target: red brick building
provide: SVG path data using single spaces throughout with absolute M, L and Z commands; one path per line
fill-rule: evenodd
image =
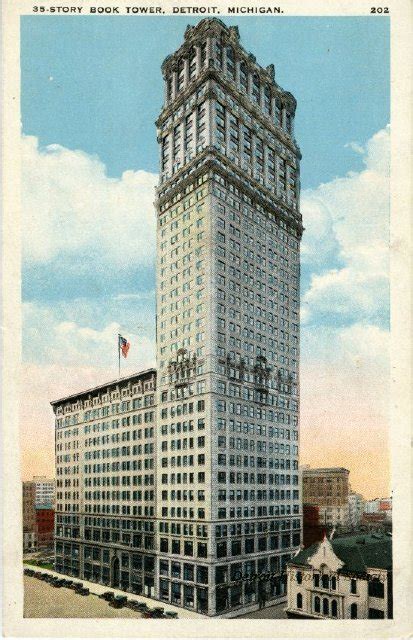
M 53 547 L 54 535 L 54 509 L 50 506 L 37 506 L 36 511 L 37 539 L 38 548 L 42 548 Z
M 304 504 L 303 507 L 303 544 L 305 549 L 316 542 L 322 542 L 325 532 L 327 535 L 330 528 L 324 524 L 320 524 L 319 511 L 319 507 L 314 505 Z

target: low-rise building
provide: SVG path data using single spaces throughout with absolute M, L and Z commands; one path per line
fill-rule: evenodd
M 291 618 L 324 619 L 345 619 L 392 618 L 392 544 L 391 535 L 385 534 L 350 536 L 329 540 L 325 536 L 322 542 L 318 542 L 301 551 L 287 564 L 287 615 Z
M 37 530 L 36 521 L 35 498 L 35 484 L 29 480 L 22 483 L 22 508 L 23 530 L 23 552 L 35 551 L 37 548 Z
M 364 513 L 371 514 L 382 514 L 385 519 L 391 520 L 392 516 L 392 498 L 378 498 L 364 502 Z
M 52 548 L 54 540 L 54 510 L 52 505 L 43 504 L 36 507 L 37 544 L 38 549 Z

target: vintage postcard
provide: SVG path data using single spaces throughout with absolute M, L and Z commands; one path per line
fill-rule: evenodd
M 403 0 L 376 5 L 371 1 L 261 2 L 126 2 L 23 0 L 4 3 L 4 202 L 3 233 L 4 633 L 16 637 L 408 637 L 412 632 L 411 598 L 410 363 L 410 4 Z

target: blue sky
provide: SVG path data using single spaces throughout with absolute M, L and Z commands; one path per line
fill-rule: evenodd
M 130 339 L 132 346 L 124 366 L 124 374 L 155 363 L 155 216 L 153 204 L 159 163 L 154 122 L 161 108 L 163 89 L 160 66 L 164 58 L 181 44 L 186 24 L 198 22 L 189 18 L 85 17 L 24 16 L 21 21 L 21 84 L 23 195 L 23 354 L 27 374 L 25 423 L 29 441 L 40 422 L 50 426 L 49 400 L 115 377 L 117 365 L 116 337 L 119 330 Z M 302 245 L 301 372 L 304 463 L 346 465 L 353 471 L 360 490 L 369 481 L 369 467 L 354 460 L 353 438 L 363 430 L 363 457 L 376 460 L 386 449 L 387 426 L 389 293 L 388 268 L 389 170 L 389 20 L 385 18 L 254 18 L 224 19 L 225 23 L 239 25 L 241 41 L 263 66 L 274 62 L 277 82 L 297 98 L 296 136 L 303 154 L 301 207 L 305 229 Z M 384 460 L 372 473 L 385 487 L 389 471 Z M 317 445 L 327 428 L 331 436 L 322 451 Z M 47 425 L 44 438 L 52 438 Z M 35 472 L 50 472 L 47 466 Z
M 156 174 L 158 167 L 158 155 L 154 122 L 161 108 L 163 89 L 160 68 L 163 59 L 181 43 L 186 24 L 197 22 L 185 17 L 76 17 L 24 16 L 21 23 L 22 125 L 24 134 L 38 137 L 40 147 L 53 144 L 99 156 L 109 177 L 120 177 L 125 170 L 142 170 Z M 275 63 L 277 82 L 297 97 L 296 136 L 303 154 L 301 173 L 303 190 L 312 189 L 350 171 L 361 171 L 364 156 L 348 146 L 350 142 L 364 143 L 389 122 L 389 20 L 385 18 L 265 18 L 222 19 L 229 24 L 239 24 L 243 46 L 255 53 L 260 64 Z M 69 259 L 63 271 L 61 255 L 59 260 L 28 265 L 22 282 L 25 299 L 64 299 L 69 296 L 88 297 L 93 290 L 97 297 L 126 286 L 141 290 L 153 287 L 153 266 L 130 265 L 119 282 L 118 274 L 106 269 L 92 284 L 89 271 Z M 315 266 L 303 264 L 303 289 L 308 288 Z M 329 267 L 342 265 L 339 251 L 333 250 L 328 257 Z
M 183 17 L 47 17 L 25 16 L 21 21 L 22 116 L 24 133 L 38 136 L 42 145 L 57 143 L 71 149 L 80 149 L 98 156 L 105 163 L 109 176 L 119 176 L 125 169 L 141 169 L 157 172 L 157 153 L 154 122 L 160 110 L 163 90 L 160 68 L 163 59 L 181 43 L 186 24 L 197 21 Z M 270 17 L 229 19 L 224 17 L 225 23 L 239 25 L 243 46 L 254 53 L 261 64 L 275 63 L 277 83 L 297 97 L 296 135 L 303 153 L 302 188 L 315 187 L 347 172 L 361 169 L 361 158 L 343 146 L 350 141 L 364 142 L 389 122 L 389 20 L 385 18 L 274 18 Z

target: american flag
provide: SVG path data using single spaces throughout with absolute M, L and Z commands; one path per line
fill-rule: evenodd
M 118 346 L 124 358 L 126 358 L 130 347 L 130 343 L 124 337 L 119 334 L 118 338 L 119 338 Z

